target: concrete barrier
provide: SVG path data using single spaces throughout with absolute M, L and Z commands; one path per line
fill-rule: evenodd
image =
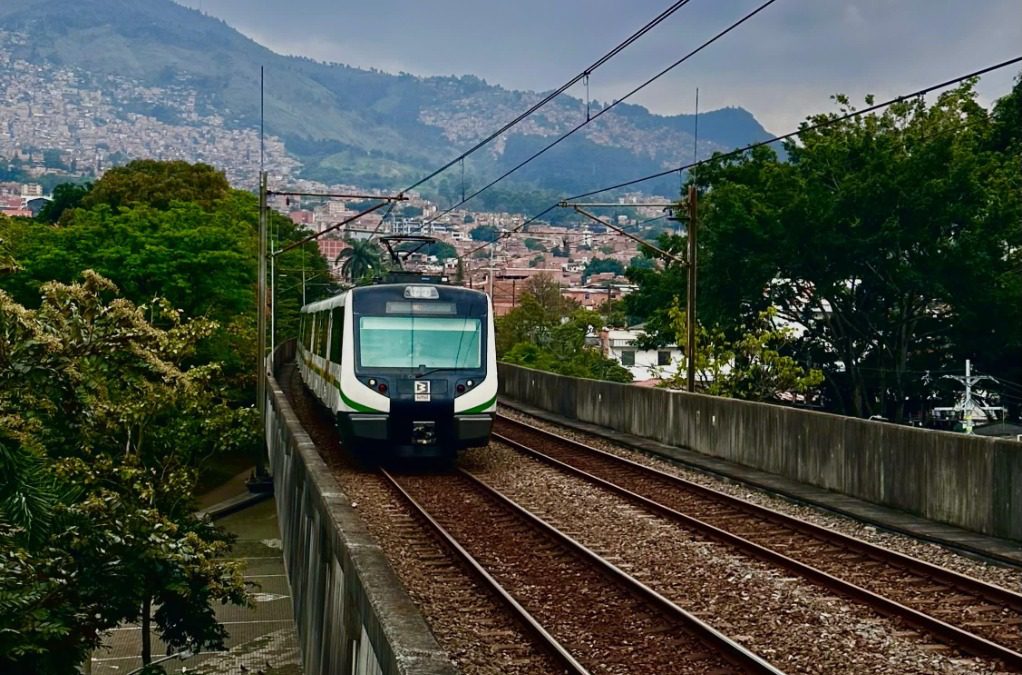
M 372 538 L 300 424 L 275 378 L 271 378 L 268 385 L 266 429 L 270 469 L 274 478 L 275 497 L 304 673 L 308 675 L 351 673 L 358 675 L 434 674 L 451 675 L 458 672 L 437 643 L 418 610 L 407 595 L 376 542 Z M 294 360 L 294 341 L 281 344 L 273 356 L 274 373 L 281 364 Z
M 941 522 L 998 537 L 1022 540 L 1022 443 L 920 429 L 829 414 L 682 392 L 567 377 L 500 363 L 500 393 L 506 397 L 573 419 L 700 452 Z

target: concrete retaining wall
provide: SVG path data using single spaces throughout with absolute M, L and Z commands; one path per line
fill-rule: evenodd
M 920 429 L 808 411 L 682 392 L 571 378 L 500 363 L 500 394 L 563 416 L 685 448 L 985 534 L 1022 540 L 1022 443 Z
M 267 442 L 287 572 L 293 595 L 293 607 L 305 675 L 348 673 L 359 675 L 434 674 L 452 675 L 457 672 L 430 632 L 418 609 L 414 606 L 380 550 L 303 429 L 275 379 L 271 378 L 267 390 Z M 294 342 L 283 343 L 274 354 L 274 370 L 293 359 Z

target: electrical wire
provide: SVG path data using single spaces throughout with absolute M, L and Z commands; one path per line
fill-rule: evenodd
M 486 242 L 466 252 L 462 257 L 466 257 L 488 246 L 495 245 L 501 239 L 512 235 L 531 223 L 536 221 L 566 201 L 575 201 L 617 189 L 630 186 L 742 155 L 752 149 L 791 139 L 805 133 L 828 127 L 890 106 L 912 98 L 920 97 L 939 89 L 944 89 L 972 78 L 1022 62 L 1022 56 L 1018 56 L 924 88 L 911 93 L 898 96 L 836 117 L 828 118 L 812 124 L 804 124 L 797 130 L 762 141 L 756 142 L 728 152 L 716 154 L 710 158 L 682 165 L 677 167 L 606 187 L 565 198 L 554 203 L 509 231 L 501 233 L 494 242 Z
M 651 20 L 641 28 L 594 62 L 584 70 L 550 93 L 528 109 L 481 140 L 458 156 L 406 188 L 403 192 L 408 192 L 428 181 L 460 162 L 518 124 L 563 93 L 580 81 L 585 80 L 596 70 L 691 1 L 692 0 L 676 0 L 673 4 Z
M 467 197 L 436 215 L 428 222 L 432 222 L 449 213 L 481 194 L 534 160 L 611 110 L 668 73 L 692 57 L 696 55 L 776 2 L 778 0 L 768 0 L 759 6 L 653 76 L 604 108 L 594 114 L 557 138 L 489 183 Z

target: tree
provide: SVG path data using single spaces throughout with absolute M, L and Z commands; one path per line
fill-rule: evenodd
M 125 165 L 108 170 L 81 202 L 87 208 L 103 204 L 110 206 L 115 212 L 132 205 L 145 205 L 158 209 L 167 209 L 173 201 L 193 202 L 210 211 L 217 202 L 227 196 L 230 186 L 223 173 L 208 165 L 199 163 L 192 164 L 182 161 L 135 160 Z
M 340 253 L 337 258 L 337 262 L 342 262 L 342 274 L 350 281 L 354 283 L 373 273 L 382 270 L 381 252 L 375 242 L 369 239 L 347 239 L 349 247 Z
M 527 238 L 524 240 L 524 244 L 529 251 L 540 251 L 545 252 L 547 249 L 545 245 L 541 242 L 534 238 Z
M 63 212 L 59 229 L 22 219 L 0 219 L 0 236 L 19 265 L 18 271 L 0 277 L 0 285 L 27 307 L 38 303 L 40 288 L 51 279 L 70 284 L 84 269 L 93 269 L 116 284 L 126 298 L 137 304 L 147 303 L 155 296 L 164 297 L 187 317 L 207 317 L 218 321 L 218 328 L 206 338 L 197 355 L 199 361 L 218 361 L 238 403 L 248 404 L 254 394 L 255 330 L 258 200 L 249 193 L 231 190 L 208 209 L 196 203 L 176 201 L 163 210 L 140 204 L 114 209 L 104 202 Z M 293 270 L 297 278 L 304 268 L 310 278 L 328 279 L 327 264 L 313 241 L 277 257 L 277 270 Z M 294 335 L 302 294 L 301 284 L 278 284 L 277 308 L 291 308 L 285 313 L 278 312 L 277 324 L 281 334 Z M 288 218 L 271 212 L 269 226 L 276 247 L 298 240 L 302 235 Z M 310 288 L 308 300 L 316 300 L 330 290 L 318 285 Z M 86 195 L 94 200 L 94 191 Z
M 494 226 L 486 225 L 481 225 L 475 227 L 470 230 L 470 235 L 473 240 L 487 242 L 494 242 L 500 237 L 500 230 Z
M 246 597 L 239 564 L 224 559 L 231 538 L 195 514 L 191 494 L 200 461 L 236 444 L 248 444 L 258 431 L 256 415 L 229 407 L 214 364 L 183 368 L 195 355 L 196 345 L 215 328 L 209 320 L 182 322 L 173 307 L 157 298 L 145 309 L 116 297 L 116 287 L 98 275 L 87 271 L 79 284 L 44 284 L 40 308 L 29 311 L 0 290 L 0 461 L 7 479 L 0 490 L 0 668 L 6 673 L 71 673 L 108 630 L 126 621 L 154 622 L 163 639 L 173 647 L 220 648 L 227 633 L 213 615 L 212 603 L 245 603 Z
M 570 314 L 547 329 L 541 342 L 519 341 L 502 356 L 506 362 L 574 377 L 621 382 L 632 382 L 631 373 L 614 360 L 603 356 L 598 349 L 587 345 L 585 341 L 587 334 L 600 328 L 604 318 L 592 311 L 576 308 Z
M 747 333 L 732 341 L 719 329 L 709 330 L 700 324 L 697 328 L 696 380 L 707 394 L 756 401 L 780 401 L 796 395 L 808 397 L 824 382 L 823 373 L 816 369 L 803 369 L 789 353 L 795 342 L 795 332 L 789 327 L 775 327 L 776 310 L 768 310 L 761 314 L 757 323 Z M 684 344 L 687 331 L 686 313 L 676 301 L 669 312 L 676 344 Z M 672 376 L 664 379 L 660 386 L 673 389 L 687 389 L 687 370 L 679 367 Z
M 606 358 L 596 349 L 585 344 L 586 335 L 604 326 L 604 318 L 599 314 L 579 308 L 578 303 L 563 297 L 555 279 L 547 273 L 531 277 L 524 283 L 519 304 L 496 322 L 498 356 L 508 362 L 572 376 L 626 382 L 632 381 L 630 373 L 614 361 Z
M 645 348 L 653 348 L 673 343 L 675 339 L 672 330 L 672 321 L 668 313 L 677 298 L 685 296 L 687 288 L 687 267 L 672 258 L 663 261 L 661 255 L 648 246 L 641 246 L 639 254 L 626 271 L 626 276 L 638 286 L 637 290 L 623 297 L 624 307 L 630 324 L 645 323 L 645 335 L 639 345 Z M 684 259 L 688 238 L 662 232 L 655 245 L 679 259 Z M 661 260 L 662 267 L 656 268 L 656 260 Z M 636 264 L 636 258 L 646 263 Z
M 990 114 L 977 104 L 971 82 L 938 97 L 931 107 L 918 99 L 893 105 L 882 112 L 834 123 L 837 117 L 853 108 L 844 97 L 837 97 L 839 111 L 812 117 L 810 123 L 829 122 L 786 145 L 787 163 L 765 148 L 701 168 L 695 179 L 705 193 L 700 208 L 700 315 L 736 334 L 768 307 L 775 307 L 780 318 L 805 329 L 798 346 L 800 360 L 823 368 L 833 409 L 859 416 L 880 415 L 902 421 L 910 405 L 923 406 L 927 389 L 919 373 L 982 354 L 985 363 L 1016 364 L 1022 343 L 1022 291 L 1018 271 L 1022 229 L 1022 178 L 1018 172 L 1019 152 L 998 146 Z
M 59 222 L 63 214 L 67 211 L 79 207 L 82 201 L 91 189 L 91 184 L 62 183 L 54 188 L 52 195 L 52 200 L 43 207 L 37 216 L 38 221 L 53 224 Z
M 593 258 L 585 267 L 582 274 L 583 284 L 590 277 L 596 274 L 610 272 L 616 275 L 620 275 L 624 273 L 625 269 L 621 262 L 615 259 L 601 258 Z

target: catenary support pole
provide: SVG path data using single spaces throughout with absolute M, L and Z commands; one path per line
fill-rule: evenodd
M 259 215 L 259 237 L 257 303 L 257 403 L 260 419 L 261 435 L 265 435 L 266 423 L 266 329 L 267 309 L 266 304 L 267 296 L 266 292 L 267 232 L 268 215 L 267 208 L 267 173 L 262 171 L 260 176 Z M 261 447 L 257 461 L 257 475 L 262 467 L 263 459 L 263 451 Z
M 696 337 L 697 315 L 697 234 L 698 230 L 697 219 L 697 193 L 694 185 L 690 185 L 688 189 L 688 254 L 687 258 L 688 266 L 688 281 L 686 309 L 687 333 L 686 357 L 687 371 L 687 391 L 691 392 L 695 391 Z

